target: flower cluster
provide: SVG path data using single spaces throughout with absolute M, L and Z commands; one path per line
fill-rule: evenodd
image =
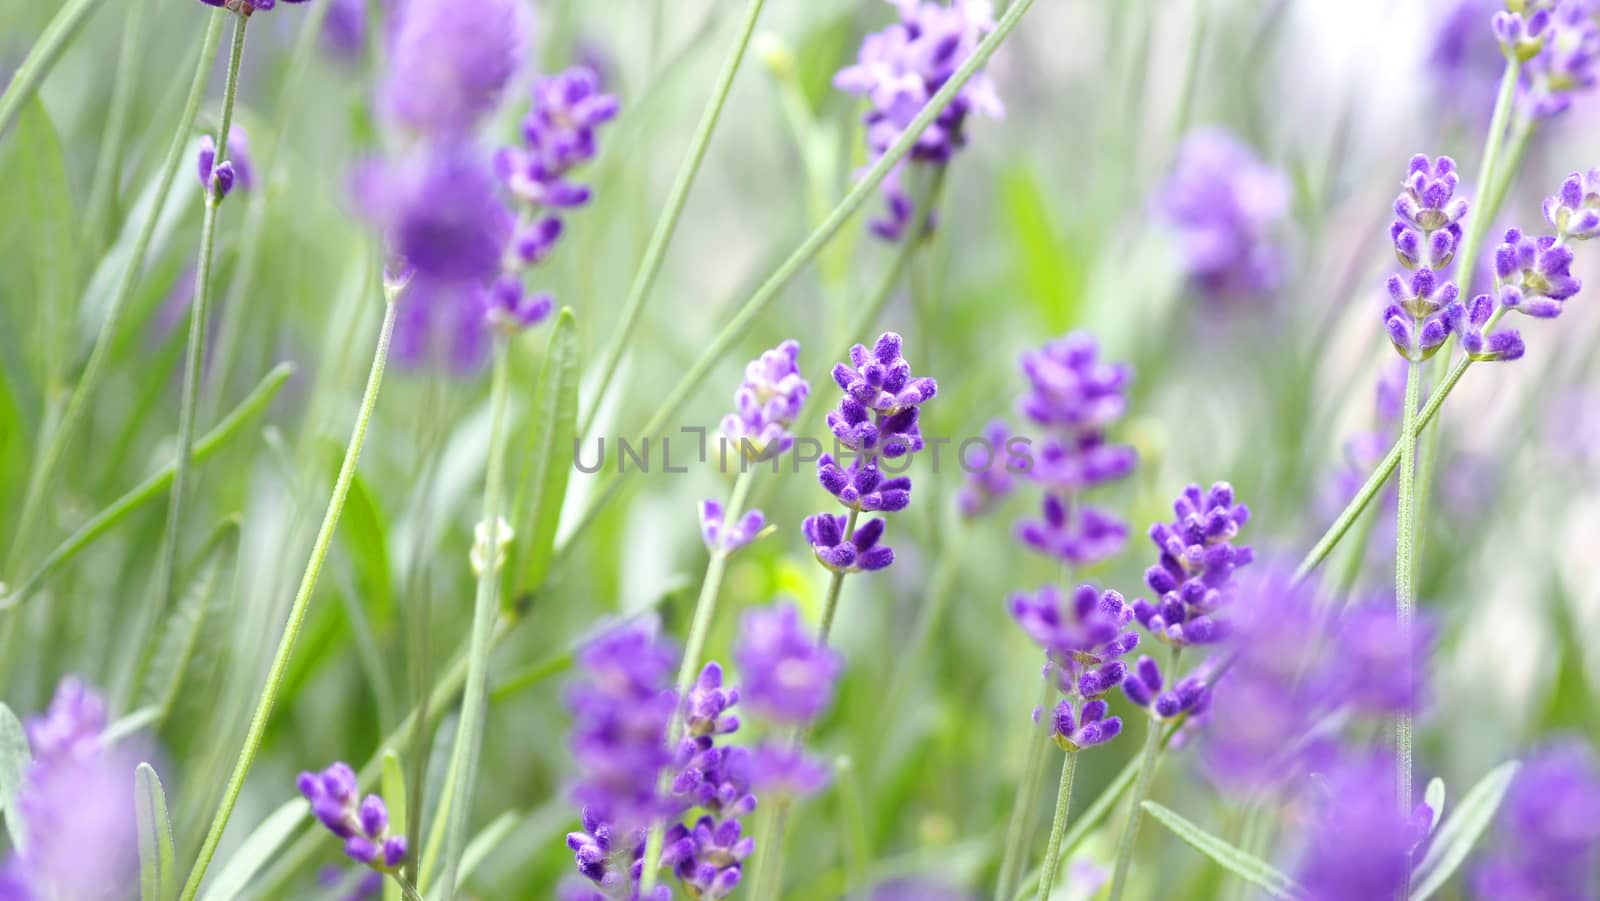
M 217 160 L 218 153 L 215 140 L 209 135 L 202 136 L 197 156 L 197 173 L 203 189 L 212 192 L 214 200 L 219 200 L 229 194 L 236 184 L 243 189 L 251 189 L 254 184 L 254 173 L 250 158 L 247 136 L 240 126 L 230 126 L 225 157 L 221 162 Z
M 1589 898 L 1600 870 L 1600 765 L 1590 744 L 1580 739 L 1563 739 L 1543 749 L 1523 764 L 1513 781 L 1500 815 L 1499 840 L 1495 842 L 1490 856 L 1473 875 L 1473 885 L 1479 897 L 1517 901 Z
M 1101 591 L 1088 584 L 1080 586 L 1069 599 L 1056 586 L 1047 586 L 1032 595 L 1019 594 L 1009 600 L 1010 613 L 1028 636 L 1046 652 L 1045 678 L 1053 680 L 1065 696 L 1053 712 L 1054 738 L 1068 751 L 1103 743 L 1119 734 L 1122 722 L 1116 717 L 1106 717 L 1107 705 L 1100 698 L 1127 678 L 1127 666 L 1120 659 L 1138 645 L 1138 633 L 1127 629 L 1135 614 L 1117 591 Z M 1075 712 L 1075 701 L 1085 702 Z
M 320 773 L 301 772 L 296 786 L 309 803 L 316 818 L 335 835 L 345 841 L 345 852 L 351 859 L 379 871 L 392 872 L 402 865 L 407 855 L 407 838 L 390 834 L 388 810 L 382 798 L 374 793 L 361 798 L 356 773 L 347 763 L 336 762 Z
M 1309 835 L 1294 874 L 1308 897 L 1318 899 L 1374 899 L 1395 897 L 1409 877 L 1412 866 L 1424 856 L 1436 813 L 1424 802 L 1405 815 L 1397 808 L 1394 795 L 1395 765 L 1392 755 L 1379 753 L 1341 758 L 1325 771 L 1322 779 L 1311 783 L 1313 817 Z
M 1600 11 L 1591 0 L 1534 0 L 1518 4 L 1520 11 L 1503 11 L 1496 13 L 1492 21 L 1493 30 L 1506 57 L 1522 62 L 1518 90 L 1518 105 L 1527 115 L 1536 118 L 1553 118 L 1569 109 L 1577 95 L 1592 90 L 1600 79 Z
M 822 513 L 804 519 L 803 531 L 820 563 L 834 572 L 857 572 L 885 568 L 893 562 L 893 550 L 879 544 L 886 522 L 879 518 L 857 526 L 856 519 L 861 512 L 895 512 L 909 506 L 911 486 L 909 477 L 884 477 L 882 461 L 902 458 L 924 448 L 919 422 L 920 406 L 935 396 L 938 387 L 932 378 L 916 377 L 902 353 L 902 339 L 897 333 L 885 332 L 870 350 L 859 343 L 850 350 L 850 362 L 835 365 L 832 376 L 843 393 L 839 406 L 828 413 L 827 421 L 840 446 L 852 452 L 848 465 L 825 453 L 818 460 L 819 482 L 851 512 L 847 516 Z
M 1563 183 L 1557 193 L 1544 201 L 1542 208 L 1547 221 L 1557 232 L 1557 240 L 1586 240 L 1600 235 L 1600 169 L 1592 169 L 1585 173 L 1572 173 Z
M 1028 475 L 1044 489 L 1043 519 L 1021 521 L 1016 529 L 1020 541 L 1037 551 L 1076 565 L 1089 565 L 1115 555 L 1124 547 L 1127 525 L 1107 511 L 1075 501 L 1083 491 L 1127 477 L 1138 463 L 1132 447 L 1110 443 L 1106 430 L 1126 413 L 1126 392 L 1132 380 L 1131 366 L 1101 360 L 1097 341 L 1086 332 L 1074 332 L 1021 356 L 1020 365 L 1029 386 L 1019 403 L 1019 412 L 1044 434 Z
M 746 512 L 735 523 L 726 522 L 726 511 L 721 503 L 711 498 L 701 502 L 699 515 L 703 540 L 707 548 L 714 552 L 731 553 L 749 544 L 759 536 L 766 525 L 765 515 L 759 509 Z
M 1156 215 L 1175 233 L 1188 282 L 1203 298 L 1216 304 L 1266 297 L 1282 283 L 1284 251 L 1275 234 L 1289 214 L 1290 185 L 1283 173 L 1261 160 L 1253 150 L 1228 131 L 1210 126 L 1187 135 L 1180 146 L 1174 170 L 1155 196 Z
M 8 815 L 16 818 L 13 831 L 27 834 L 27 841 L 0 864 L 0 898 L 28 901 L 37 898 L 117 898 L 138 876 L 136 826 L 132 801 L 134 772 L 140 756 L 106 743 L 107 709 L 103 699 L 74 676 L 61 680 L 46 713 L 24 721 L 24 733 L 33 759 L 24 772 Z
M 1391 303 L 1384 309 L 1384 325 L 1392 344 L 1403 357 L 1413 362 L 1428 359 L 1442 346 L 1451 333 L 1446 309 L 1456 307 L 1459 293 L 1458 287 L 1441 273 L 1452 261 L 1462 236 L 1462 222 L 1469 208 L 1466 199 L 1453 196 L 1460 180 L 1453 159 L 1443 156 L 1434 161 L 1420 154 L 1411 158 L 1403 187 L 1394 204 L 1395 219 L 1389 230 L 1398 261 L 1411 275 L 1391 274 L 1386 283 Z
M 1199 485 L 1190 484 L 1174 502 L 1175 520 L 1151 525 L 1149 536 L 1159 552 L 1159 562 L 1145 571 L 1145 583 L 1157 596 L 1156 601 L 1134 600 L 1134 615 L 1155 639 L 1177 646 L 1212 644 L 1224 638 L 1228 627 L 1216 616 L 1232 599 L 1232 581 L 1235 571 L 1254 560 L 1252 548 L 1233 544 L 1239 530 L 1249 519 L 1249 510 L 1243 503 L 1236 503 L 1232 485 L 1219 481 L 1203 492 Z
M 1211 690 L 1204 678 L 1197 674 L 1192 674 L 1181 679 L 1169 690 L 1165 690 L 1165 679 L 1159 663 L 1149 656 L 1141 656 L 1133 670 L 1123 679 L 1122 688 L 1127 698 L 1137 706 L 1145 708 L 1154 717 L 1160 719 L 1172 719 L 1182 715 L 1202 716 L 1210 709 Z
M 799 343 L 793 340 L 787 340 L 746 365 L 744 379 L 735 394 L 735 411 L 724 418 L 721 425 L 722 435 L 739 448 L 742 458 L 749 461 L 769 459 L 785 452 L 793 446 L 794 439 L 789 430 L 799 415 L 811 389 L 798 368 Z
M 717 745 L 717 738 L 737 732 L 741 721 L 727 712 L 741 701 L 739 689 L 724 687 L 722 667 L 709 662 L 683 701 L 687 729 L 676 753 L 672 789 L 674 798 L 687 807 L 705 810 L 693 824 L 674 823 L 665 836 L 662 863 L 674 872 L 695 898 L 724 899 L 740 882 L 743 861 L 754 849 L 754 840 L 742 835 L 741 817 L 753 811 L 757 800 L 752 794 L 748 753 L 745 749 Z
M 800 729 L 812 724 L 831 704 L 842 664 L 838 654 L 808 632 L 797 607 L 790 602 L 769 608 L 748 611 L 742 619 L 740 635 L 733 654 L 745 679 L 746 701 L 752 709 L 773 723 Z M 749 757 L 750 779 L 762 794 L 796 798 L 812 795 L 826 785 L 830 774 L 826 765 L 810 756 L 798 743 L 782 740 L 768 740 L 757 746 Z
M 574 851 L 579 872 L 611 897 L 637 882 L 647 830 L 675 812 L 675 801 L 662 796 L 658 782 L 675 757 L 667 745 L 667 731 L 677 705 L 670 689 L 675 657 L 650 626 L 636 624 L 617 627 L 599 636 L 580 652 L 578 662 L 584 677 L 569 690 L 568 702 L 575 719 L 570 745 L 583 775 L 573 787 L 573 795 L 583 808 L 583 831 L 569 834 L 567 844 Z
M 597 128 L 617 115 L 617 99 L 600 91 L 596 75 L 581 68 L 536 80 L 520 146 L 503 148 L 487 161 L 474 147 L 473 132 L 498 105 L 505 87 L 521 67 L 523 21 L 514 2 L 498 0 L 463 7 L 440 0 L 416 0 L 403 6 L 390 36 L 381 100 L 390 121 L 415 138 L 398 157 L 365 167 L 356 178 L 355 191 L 362 214 L 383 230 L 409 296 L 397 319 L 394 352 L 396 360 L 413 366 L 442 355 L 458 370 L 471 371 L 481 363 L 493 331 L 513 332 L 540 324 L 555 307 L 550 295 L 529 293 L 524 283 L 528 271 L 549 256 L 564 229 L 560 212 L 588 202 L 590 189 L 570 181 L 571 170 L 595 157 Z
M 995 25 L 991 0 L 953 0 L 949 5 L 931 0 L 889 0 L 899 11 L 899 21 L 864 39 L 856 63 L 837 72 L 833 82 L 838 89 L 864 97 L 870 106 L 864 117 L 868 149 L 875 160 L 882 155 L 905 131 L 935 93 L 946 84 Z M 997 118 L 1004 110 L 987 76 L 978 72 L 918 138 L 910 153 L 911 161 L 928 165 L 945 165 L 966 142 L 965 127 L 968 116 L 975 112 Z M 910 227 L 915 205 L 905 190 L 898 167 L 885 184 L 888 216 L 871 222 L 873 231 L 888 240 L 900 240 Z

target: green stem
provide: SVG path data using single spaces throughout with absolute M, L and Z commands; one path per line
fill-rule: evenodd
M 54 16 L 14 74 L 0 98 L 0 137 L 4 134 L 14 122 L 24 104 L 33 96 L 64 50 L 87 20 L 89 14 L 106 5 L 96 0 L 69 0 Z
M 503 489 L 506 436 L 505 420 L 509 391 L 509 356 L 506 337 L 497 335 L 491 396 L 491 425 L 483 504 L 483 519 L 486 531 L 482 570 L 478 578 L 469 665 L 455 744 L 452 750 L 452 767 L 457 770 L 457 781 L 449 813 L 442 895 L 447 901 L 455 896 L 457 873 L 467 840 L 467 830 L 482 744 L 487 696 L 486 684 L 492 636 L 498 611 L 498 520 Z
M 1007 828 L 1003 855 L 994 897 L 998 899 L 1011 899 L 1015 894 L 1017 871 L 1022 865 L 1027 849 L 1031 844 L 1031 825 L 1035 799 L 1038 795 L 1045 768 L 1047 748 L 1051 746 L 1049 705 L 1056 691 L 1048 678 L 1041 682 L 1041 691 L 1037 707 L 1040 711 L 1039 719 L 1029 731 L 1028 755 L 1022 777 L 1018 784 Z
M 676 748 L 684 733 L 687 701 L 690 691 L 697 680 L 707 638 L 715 617 L 718 598 L 731 552 L 726 547 L 712 550 L 696 604 L 676 683 L 676 694 L 680 708 L 670 724 L 667 744 L 668 748 Z M 649 833 L 644 857 L 640 889 L 642 895 L 655 887 L 664 837 L 665 823 L 657 823 Z M 730 528 L 742 514 L 752 485 L 755 466 L 746 466 L 741 455 L 741 471 L 736 478 L 724 516 Z
M 47 556 L 11 595 L 0 601 L 0 611 L 30 598 L 52 574 L 134 510 L 168 489 L 173 479 L 176 465 L 174 460 L 136 486 L 80 527 Z M 242 402 L 193 446 L 192 462 L 202 462 L 231 441 L 251 422 L 264 411 L 294 371 L 293 365 L 285 361 L 271 370 Z
M 1465 235 L 1461 244 L 1456 271 L 1461 277 L 1463 293 L 1473 274 L 1473 269 L 1480 246 L 1497 211 L 1498 203 L 1491 207 L 1480 202 L 1493 193 L 1498 163 L 1511 114 L 1515 104 L 1516 89 L 1522 65 L 1514 56 L 1508 60 L 1502 76 L 1488 133 L 1485 142 L 1479 176 L 1479 208 L 1470 211 Z
M 144 618 L 147 624 L 170 604 L 181 536 L 181 527 L 192 459 L 192 449 L 210 298 L 210 277 L 214 252 L 217 217 L 222 197 L 210 184 L 203 186 L 204 214 L 196 271 L 194 303 L 191 309 L 182 394 L 179 411 L 176 464 L 165 529 L 163 548 L 156 573 L 154 593 Z M 236 15 L 226 77 L 215 162 L 219 167 L 227 158 L 228 141 L 249 17 Z M 134 635 L 135 647 L 141 642 L 144 629 L 140 628 Z
M 123 31 L 109 112 L 96 161 L 83 223 L 83 235 L 86 246 L 97 250 L 103 246 L 107 219 L 120 187 L 120 171 L 124 158 L 122 147 L 135 90 L 139 83 L 139 62 L 147 44 L 143 37 L 144 23 L 148 15 L 149 0 L 136 0 L 130 7 Z
M 1078 751 L 1067 751 L 1064 756 L 1058 791 L 1056 807 L 1044 863 L 1044 869 L 1039 885 L 1038 901 L 1048 901 L 1054 886 L 1060 858 L 1060 848 L 1065 830 L 1070 806 L 1073 779 L 1078 755 Z M 1153 736 L 1159 733 L 1159 726 L 1152 721 L 1150 732 Z
M 1408 367 L 1402 420 L 1395 572 L 1396 610 L 1402 648 L 1409 648 L 1416 589 L 1414 543 L 1417 524 L 1415 520 L 1416 485 L 1415 460 L 1417 443 L 1416 411 L 1421 379 L 1421 364 L 1411 363 Z M 1395 723 L 1396 771 L 1396 797 L 1400 809 L 1406 816 L 1410 813 L 1412 789 L 1413 749 L 1413 723 L 1409 713 L 1400 712 Z M 1397 897 L 1403 900 L 1409 893 L 1409 885 L 1402 884 Z M 1412 662 L 1408 660 L 1405 665 L 1409 671 Z
M 833 573 L 825 599 L 818 634 L 819 644 L 827 645 L 836 615 L 846 572 L 840 571 Z M 850 542 L 855 531 L 860 511 L 853 508 L 849 513 L 843 538 L 843 542 Z
M 158 183 L 137 234 L 80 379 L 69 398 L 63 416 L 31 471 L 5 571 L 16 571 L 48 487 L 67 444 L 86 414 L 89 400 L 106 374 L 105 370 L 125 306 L 144 265 L 146 255 L 189 140 L 189 134 L 205 92 L 226 11 L 219 10 L 212 15 L 203 38 L 185 105 L 164 158 Z M 0 132 L 7 122 L 0 113 Z
M 828 216 L 750 297 L 716 337 L 709 344 L 639 433 L 641 439 L 662 436 L 714 367 L 724 361 L 730 348 L 782 291 L 877 190 L 892 169 L 900 163 L 918 139 L 1018 25 L 1035 0 L 1017 0 L 963 64 L 929 101 L 886 152 L 871 166 Z M 594 524 L 603 508 L 618 494 L 624 474 L 618 472 L 597 488 L 591 500 L 578 517 L 570 534 L 558 551 L 562 555 Z
M 783 856 L 782 845 L 786 829 L 790 804 L 784 798 L 777 803 L 758 806 L 754 835 L 759 847 L 759 855 L 748 897 L 754 901 L 767 901 L 778 898 L 781 887 Z
M 390 297 L 387 303 L 377 345 L 357 416 L 329 503 L 303 575 L 235 766 L 226 786 L 223 798 L 200 849 L 199 856 L 180 896 L 180 901 L 192 901 L 197 895 L 259 747 L 285 675 L 295 642 L 303 625 L 311 597 L 331 543 L 351 485 L 382 382 L 396 314 L 395 298 Z
M 1119 840 L 1115 866 L 1109 897 L 1111 901 L 1119 901 L 1124 893 L 1142 814 L 1142 805 L 1147 796 L 1156 769 L 1161 744 L 1162 731 L 1160 722 L 1151 717 L 1138 763 L 1138 773 L 1129 807 L 1128 817 Z M 1053 861 L 1046 859 L 1045 866 L 1050 866 Z
M 603 356 L 590 408 L 579 434 L 587 435 L 611 385 L 622 357 L 638 326 L 645 302 L 658 275 L 690 191 L 702 164 L 715 129 L 763 8 L 766 0 L 751 0 L 734 43 L 724 61 L 702 113 L 686 157 L 680 167 L 625 300 L 614 339 Z M 666 0 L 654 2 L 656 22 L 652 34 L 652 54 L 661 39 L 661 16 Z

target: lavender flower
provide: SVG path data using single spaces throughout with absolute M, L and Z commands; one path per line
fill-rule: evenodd
M 410 0 L 402 6 L 388 46 L 388 67 L 381 84 L 381 105 L 396 122 L 423 135 L 452 139 L 468 134 L 499 102 L 502 92 L 522 63 L 521 29 L 516 6 L 509 0 L 486 0 L 463 6 L 446 0 Z
M 1541 119 L 1556 116 L 1570 108 L 1576 96 L 1592 90 L 1600 78 L 1600 19 L 1592 0 L 1559 0 L 1535 12 L 1526 21 L 1513 16 L 1510 22 L 1497 15 L 1495 25 L 1503 47 L 1524 60 L 1518 95 L 1519 106 L 1530 116 Z
M 870 520 L 848 535 L 849 520 L 847 516 L 824 513 L 806 517 L 802 524 L 802 532 L 810 544 L 817 559 L 824 567 L 835 573 L 862 572 L 884 569 L 894 562 L 893 549 L 879 543 L 885 529 L 885 521 L 881 519 Z
M 1175 232 L 1190 285 L 1206 300 L 1221 303 L 1267 296 L 1280 286 L 1283 273 L 1283 250 L 1273 235 L 1289 214 L 1289 181 L 1279 170 L 1263 162 L 1254 151 L 1221 127 L 1206 127 L 1189 134 L 1181 143 L 1175 168 L 1154 199 L 1157 216 Z
M 736 818 L 719 822 L 709 815 L 701 818 L 692 826 L 677 824 L 666 834 L 663 862 L 673 869 L 693 897 L 714 901 L 728 896 L 739 885 L 742 874 L 741 863 L 753 852 L 755 844 L 753 838 L 742 835 L 742 826 Z
M 1159 563 L 1146 570 L 1146 585 L 1159 596 L 1154 603 L 1140 598 L 1133 603 L 1134 616 L 1156 639 L 1177 646 L 1214 643 L 1226 635 L 1225 625 L 1215 617 L 1232 599 L 1231 583 L 1234 572 L 1254 560 L 1252 548 L 1233 544 L 1238 531 L 1250 518 L 1247 506 L 1235 502 L 1233 487 L 1220 481 L 1203 493 L 1198 485 L 1189 485 L 1174 503 L 1175 521 L 1153 524 L 1148 534 L 1160 553 Z
M 982 515 L 1014 491 L 1017 476 L 1029 473 L 1032 468 L 1032 458 L 1018 449 L 1028 444 L 1027 440 L 1015 437 L 1007 423 L 998 419 L 984 427 L 981 445 L 987 455 L 981 465 L 969 464 L 964 453 L 961 459 L 967 480 L 958 494 L 958 505 L 964 517 L 973 518 Z
M 812 757 L 798 746 L 768 742 L 757 746 L 752 752 L 750 763 L 753 783 L 763 795 L 798 800 L 815 795 L 828 785 L 831 779 L 831 772 L 826 764 Z
M 29 719 L 25 724 L 25 732 L 33 759 L 42 764 L 63 760 L 79 760 L 91 757 L 100 750 L 102 737 L 108 721 L 105 700 L 76 676 L 67 676 L 60 681 L 45 715 Z
M 217 150 L 215 140 L 209 135 L 202 136 L 197 156 L 198 175 L 202 188 L 214 192 L 218 198 L 228 195 L 236 183 L 243 189 L 251 189 L 254 184 L 254 171 L 250 159 L 247 136 L 241 127 L 230 127 L 226 157 L 221 163 L 217 162 Z
M 1142 655 L 1133 670 L 1123 680 L 1122 687 L 1127 698 L 1137 706 L 1146 708 L 1155 719 L 1167 720 L 1188 714 L 1201 715 L 1209 709 L 1211 694 L 1210 688 L 1202 678 L 1196 675 L 1190 675 L 1180 680 L 1169 690 L 1165 690 L 1165 681 L 1160 665 L 1152 658 Z
M 1094 563 L 1116 555 L 1125 545 L 1128 531 L 1125 523 L 1104 510 L 1087 505 L 1071 507 L 1056 494 L 1046 494 L 1043 504 L 1043 518 L 1039 520 L 1025 520 L 1018 523 L 1017 536 L 1028 546 L 1042 553 L 1080 566 Z
M 1313 819 L 1295 875 L 1309 897 L 1321 901 L 1352 901 L 1393 897 L 1408 877 L 1411 865 L 1422 856 L 1433 819 L 1433 811 L 1424 803 L 1407 816 L 1396 810 L 1394 795 L 1394 763 L 1389 755 L 1380 754 L 1342 759 L 1326 772 L 1322 781 L 1313 783 Z
M 909 506 L 912 482 L 908 476 L 886 477 L 875 463 L 842 467 L 831 454 L 823 454 L 818 461 L 818 478 L 823 487 L 848 509 L 864 512 L 897 512 Z
M 766 524 L 764 514 L 757 509 L 745 513 L 736 523 L 728 524 L 723 506 L 719 501 L 709 499 L 702 502 L 700 508 L 700 520 L 703 539 L 708 549 L 713 552 L 731 553 L 744 547 L 759 537 Z
M 667 808 L 656 787 L 660 774 L 672 759 L 666 744 L 668 726 L 676 705 L 670 690 L 675 656 L 650 627 L 643 625 L 623 625 L 599 636 L 580 652 L 578 663 L 584 676 L 569 690 L 568 703 L 575 719 L 570 746 L 583 774 L 573 789 L 573 795 L 592 817 L 608 824 L 619 835 L 647 827 L 662 817 Z
M 991 0 L 955 0 L 949 5 L 929 0 L 888 0 L 898 8 L 900 21 L 864 39 L 856 63 L 837 72 L 833 82 L 838 89 L 864 97 L 870 106 L 864 117 L 868 149 L 875 161 L 901 136 L 925 105 L 971 55 L 984 36 L 995 28 Z M 1004 110 L 986 75 L 977 73 L 913 144 L 909 160 L 926 165 L 944 165 L 966 143 L 965 122 L 973 112 L 998 118 Z M 899 169 L 886 184 L 887 218 L 873 222 L 873 231 L 890 240 L 897 240 L 907 232 L 914 206 L 901 184 Z
M 355 772 L 344 762 L 336 762 L 320 773 L 302 772 L 297 779 L 297 787 L 310 804 L 313 813 L 324 826 L 345 842 L 345 852 L 353 860 L 383 872 L 392 872 L 402 865 L 407 855 L 407 841 L 405 837 L 390 834 L 387 808 L 382 798 L 372 793 L 361 799 Z
M 742 618 L 740 636 L 734 654 L 744 679 L 745 697 L 749 706 L 774 721 L 795 725 L 809 724 L 830 705 L 841 665 L 837 654 L 813 637 L 802 621 L 798 608 L 790 602 L 769 608 L 748 610 Z
M 1436 161 L 1420 154 L 1411 157 L 1403 187 L 1393 206 L 1396 217 L 1389 231 L 1400 264 L 1412 273 L 1408 279 L 1397 273 L 1388 277 L 1387 288 L 1391 303 L 1383 313 L 1385 328 L 1395 349 L 1408 360 L 1416 363 L 1431 357 L 1452 333 L 1446 308 L 1455 308 L 1459 291 L 1455 284 L 1439 273 L 1452 262 L 1462 235 L 1461 221 L 1469 210 L 1467 200 L 1453 196 L 1460 180 L 1453 159 L 1441 155 Z
M 1554 318 L 1560 314 L 1563 302 L 1578 293 L 1582 283 L 1569 272 L 1574 253 L 1552 236 L 1532 238 L 1515 229 L 1507 229 L 1495 256 L 1495 271 L 1499 305 L 1541 318 Z
M 1500 816 L 1499 836 L 1486 860 L 1473 875 L 1472 882 L 1478 897 L 1498 901 L 1571 901 L 1588 898 L 1600 879 L 1600 765 L 1591 746 L 1582 739 L 1570 738 L 1556 741 L 1527 760 L 1515 777 Z
M 1029 420 L 1043 427 L 1067 429 L 1076 432 L 1102 430 L 1123 416 L 1127 408 L 1126 393 L 1132 382 L 1132 368 L 1126 364 L 1100 360 L 1098 343 L 1090 333 L 1077 331 L 1021 355 L 1020 366 L 1027 380 L 1028 389 L 1019 403 L 1020 412 Z
M 735 411 L 722 420 L 722 434 L 737 445 L 745 460 L 763 460 L 775 457 L 791 448 L 795 440 L 788 430 L 796 420 L 809 394 L 810 386 L 801 374 L 797 362 L 799 343 L 793 340 L 787 340 L 746 365 L 744 380 L 735 394 Z
M 1075 714 L 1072 700 L 1068 698 L 1059 702 L 1052 715 L 1052 738 L 1064 751 L 1073 752 L 1108 742 L 1120 734 L 1122 726 L 1121 717 L 1107 716 L 1108 704 L 1103 700 L 1084 701 L 1080 711 Z
M 1558 192 L 1545 200 L 1542 207 L 1545 218 L 1557 231 L 1558 240 L 1586 240 L 1600 235 L 1600 167 L 1584 173 L 1572 173 L 1563 183 Z
M 665 836 L 662 864 L 672 870 L 695 897 L 723 898 L 740 882 L 742 862 L 754 848 L 754 840 L 742 837 L 739 818 L 755 809 L 748 750 L 717 745 L 717 738 L 737 731 L 741 721 L 727 712 L 740 702 L 740 690 L 724 686 L 722 668 L 717 663 L 708 663 L 684 700 L 686 731 L 674 759 L 673 797 L 687 808 L 699 808 L 705 812 L 694 824 L 674 823 Z
M 481 315 L 484 306 L 480 292 L 499 275 L 504 248 L 511 235 L 512 216 L 500 197 L 498 186 L 487 164 L 476 154 L 460 147 L 443 146 L 401 159 L 371 165 L 359 172 L 355 184 L 356 199 L 364 215 L 384 232 L 388 246 L 416 285 L 442 292 L 436 302 L 472 300 Z
M 590 188 L 567 181 L 566 176 L 577 167 L 593 160 L 598 152 L 597 129 L 617 116 L 620 105 L 616 97 L 602 91 L 598 75 L 588 67 L 577 66 L 557 74 L 539 77 L 533 84 L 531 109 L 521 124 L 525 146 L 502 148 L 495 162 L 509 188 L 519 197 L 533 206 L 561 209 L 584 205 L 591 198 Z

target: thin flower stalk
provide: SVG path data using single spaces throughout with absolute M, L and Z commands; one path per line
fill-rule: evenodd
M 1137 763 L 1138 769 L 1128 807 L 1128 816 L 1119 839 L 1109 897 L 1110 901 L 1120 901 L 1127 884 L 1134 848 L 1143 814 L 1143 802 L 1147 799 L 1164 743 L 1162 725 L 1152 716 L 1147 723 L 1147 731 Z M 1167 671 L 1175 671 L 1178 660 L 1178 650 L 1174 648 L 1168 658 Z
M 1005 837 L 1003 855 L 996 886 L 995 899 L 1008 899 L 1014 897 L 1018 870 L 1024 861 L 1027 849 L 1031 843 L 1034 800 L 1039 796 L 1047 762 L 1047 750 L 1050 744 L 1050 726 L 1048 718 L 1041 716 L 1029 731 L 1028 755 L 1013 803 Z M 1056 689 L 1046 680 L 1042 680 L 1037 708 L 1041 710 L 1047 709 Z M 1055 849 L 1059 853 L 1060 843 L 1056 840 Z
M 1055 811 L 1044 861 L 1044 868 L 1039 884 L 1038 901 L 1048 901 L 1054 889 L 1060 857 L 1060 849 L 1066 828 L 1070 806 L 1074 777 L 1079 751 L 1066 751 L 1063 758 Z M 1152 736 L 1159 733 L 1158 727 L 1152 723 L 1150 730 Z
M 199 891 L 260 745 L 281 689 L 291 656 L 353 481 L 367 431 L 382 385 L 396 314 L 395 290 L 388 298 L 375 352 L 358 412 L 330 500 L 295 597 L 247 731 L 245 739 L 197 858 L 180 895 L 180 901 L 193 901 Z

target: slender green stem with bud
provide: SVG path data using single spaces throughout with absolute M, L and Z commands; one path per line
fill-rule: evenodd
M 1074 776 L 1079 752 L 1075 750 L 1068 750 L 1064 754 L 1052 827 L 1043 864 L 1044 868 L 1039 884 L 1038 901 L 1048 901 L 1055 885 L 1060 859 L 1060 849 L 1066 828 L 1070 804 Z M 1158 735 L 1160 730 L 1158 725 L 1152 722 L 1151 735 Z
M 1138 772 L 1128 810 L 1128 815 L 1119 841 L 1109 897 L 1111 901 L 1120 901 L 1126 887 L 1134 848 L 1143 814 L 1142 806 L 1148 795 L 1163 744 L 1163 729 L 1161 721 L 1152 715 L 1147 722 L 1147 731 L 1139 759 Z M 1168 652 L 1166 671 L 1176 680 L 1176 667 L 1180 654 L 1174 647 Z
M 1407 373 L 1401 433 L 1395 575 L 1396 611 L 1403 647 L 1408 647 L 1414 612 L 1416 586 L 1414 544 L 1416 531 L 1415 510 L 1417 489 L 1415 463 L 1417 443 L 1416 420 L 1421 378 L 1421 364 L 1409 363 Z M 1412 744 L 1412 722 L 1409 713 L 1402 712 L 1396 719 L 1395 729 L 1397 800 L 1401 810 L 1409 812 L 1411 802 Z

